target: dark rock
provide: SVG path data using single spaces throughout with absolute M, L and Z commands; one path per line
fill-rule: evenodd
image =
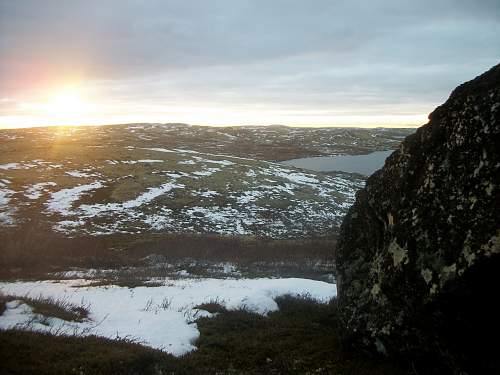
M 500 64 L 489 71 L 455 89 L 447 101 L 430 114 L 428 123 L 406 139 L 387 160 L 384 167 L 369 178 L 364 189 L 358 192 L 356 202 L 347 215 L 341 229 L 336 258 L 340 309 L 347 328 L 347 335 L 353 342 L 383 353 L 413 361 L 413 366 L 429 366 L 418 373 L 500 373 L 500 227 Z

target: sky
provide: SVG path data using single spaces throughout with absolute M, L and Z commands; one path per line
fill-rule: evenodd
M 180 122 L 203 125 L 257 125 L 280 124 L 295 126 L 415 126 L 426 123 L 428 113 L 445 100 L 457 85 L 474 77 L 500 62 L 500 0 L 210 0 L 0 0 L 0 128 L 46 125 L 66 125 L 153 122 L 157 123 Z

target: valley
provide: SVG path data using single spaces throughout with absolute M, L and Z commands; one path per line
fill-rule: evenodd
M 116 340 L 130 337 L 146 346 L 178 357 L 197 349 L 200 341 L 199 321 L 218 315 L 212 311 L 245 311 L 262 317 L 277 312 L 279 298 L 303 298 L 313 304 L 326 304 L 336 296 L 333 258 L 337 231 L 358 190 L 364 187 L 365 175 L 341 171 L 319 172 L 283 164 L 284 160 L 308 157 L 347 155 L 363 155 L 386 150 L 389 154 L 412 129 L 361 129 L 261 127 L 224 128 L 191 126 L 179 124 L 131 124 L 110 126 L 32 128 L 0 131 L 0 279 L 0 303 L 4 312 L 0 317 L 0 328 L 75 335 L 82 338 L 92 335 Z M 72 321 L 71 310 L 86 312 L 83 319 Z

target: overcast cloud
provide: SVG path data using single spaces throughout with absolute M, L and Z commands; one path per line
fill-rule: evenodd
M 24 100 L 32 100 L 68 77 L 78 77 L 91 93 L 115 104 L 109 115 L 126 106 L 134 115 L 129 118 L 136 121 L 144 112 L 144 121 L 156 119 L 166 122 L 190 119 L 179 115 L 180 111 L 200 111 L 199 116 L 191 118 L 203 122 L 202 109 L 211 108 L 232 113 L 226 121 L 266 123 L 266 118 L 257 118 L 255 113 L 283 115 L 269 118 L 269 122 L 282 120 L 295 124 L 311 125 L 340 124 L 339 116 L 377 116 L 405 115 L 421 117 L 441 103 L 456 85 L 477 75 L 500 61 L 500 0 L 411 0 L 347 0 L 343 1 L 245 0 L 178 1 L 166 0 L 85 0 L 80 1 L 0 0 L 0 119 L 22 114 L 19 105 Z

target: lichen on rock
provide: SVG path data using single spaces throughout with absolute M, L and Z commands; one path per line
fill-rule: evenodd
M 398 244 L 395 238 L 389 245 L 387 250 L 392 256 L 394 267 L 399 267 L 403 264 L 409 263 L 408 262 L 408 251 L 400 246 Z
M 479 77 L 458 87 L 446 102 L 429 115 L 429 122 L 407 138 L 387 160 L 384 167 L 369 178 L 364 189 L 357 192 L 356 201 L 343 222 L 336 252 L 336 262 L 340 311 L 344 319 L 348 337 L 379 352 L 383 349 L 388 355 L 431 357 L 453 373 L 472 370 L 477 365 L 487 373 L 493 360 L 481 337 L 500 337 L 500 310 L 494 307 L 500 278 L 500 177 L 500 64 Z

